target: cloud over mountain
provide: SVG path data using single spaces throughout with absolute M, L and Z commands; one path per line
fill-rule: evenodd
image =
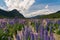
M 43 9 L 39 9 L 39 10 L 33 12 L 28 12 L 32 5 L 36 2 L 36 0 L 4 0 L 5 3 L 7 7 L 6 10 L 11 11 L 11 10 L 16 9 L 25 16 L 23 16 L 28 18 L 29 17 L 37 16 L 37 15 L 47 15 L 47 14 L 50 14 L 54 12 L 52 9 L 49 9 L 49 5 L 46 4 L 46 6 Z M 0 7 L 0 8 L 5 9 L 3 7 Z M 39 7 L 41 6 L 41 4 L 39 4 L 40 5 Z M 37 6 L 37 5 L 36 6 Z M 38 7 L 37 8 L 38 8 Z
M 36 1 L 34 0 L 5 0 L 5 2 L 8 8 L 8 10 L 11 10 L 16 9 L 23 13 L 24 12 L 30 8 L 32 6 L 30 5 L 34 5 L 32 4 Z

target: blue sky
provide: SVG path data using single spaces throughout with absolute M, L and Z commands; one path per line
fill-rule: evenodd
M 0 0 L 0 6 L 6 6 L 4 0 Z
M 36 4 L 49 4 L 50 3 L 55 4 L 59 4 L 60 2 L 60 0 L 36 0 Z
M 5 3 L 4 0 L 0 0 L 0 6 L 4 8 L 8 8 L 7 7 Z
M 43 8 L 47 5 L 49 5 L 49 9 L 54 9 L 56 12 L 56 10 L 60 10 L 60 0 L 34 0 L 37 1 L 33 4 L 35 5 L 31 7 L 30 10 L 34 10 L 45 9 Z M 35 8 L 33 7 L 36 6 Z

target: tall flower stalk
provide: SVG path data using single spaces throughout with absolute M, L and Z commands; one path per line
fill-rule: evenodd
M 16 36 L 16 40 L 20 40 L 20 36 L 17 34 Z
M 34 35 L 32 31 L 30 34 L 30 39 L 33 40 L 34 40 Z
M 44 31 L 44 40 L 48 40 L 48 32 L 46 28 Z
M 39 24 L 37 22 L 35 23 L 36 27 L 35 26 L 36 29 L 37 34 L 38 32 Z
M 53 37 L 52 27 L 50 27 L 50 40 L 55 40 L 54 35 Z
M 40 40 L 44 40 L 44 27 L 42 26 L 40 26 Z

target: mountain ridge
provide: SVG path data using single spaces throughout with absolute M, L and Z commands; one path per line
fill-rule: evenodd
M 7 11 L 0 9 L 0 18 L 5 18 L 3 17 L 8 18 L 13 18 L 17 16 L 19 18 L 26 18 L 20 13 L 18 13 L 20 12 L 15 9 L 11 11 Z
M 7 11 L 0 9 L 0 18 L 13 18 L 17 17 L 20 18 L 25 18 L 20 12 L 15 9 L 11 11 Z M 38 15 L 30 18 L 35 18 L 33 19 L 37 18 L 39 19 L 42 18 L 60 18 L 60 11 L 57 11 L 57 12 L 47 15 Z
M 60 18 L 60 11 L 57 11 L 57 12 L 47 15 L 38 15 L 34 17 L 31 18 Z

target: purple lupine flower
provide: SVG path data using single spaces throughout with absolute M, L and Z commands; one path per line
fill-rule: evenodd
M 28 29 L 30 27 L 26 27 L 24 32 L 25 40 L 29 40 L 28 39 L 30 32 Z
M 40 26 L 40 40 L 43 40 L 44 36 L 44 27 L 42 26 Z
M 7 23 L 6 22 L 2 22 L 1 25 L 2 28 L 5 28 Z
M 24 27 L 22 32 L 25 37 L 25 39 L 23 40 L 28 40 L 29 35 L 30 37 L 30 32 L 32 31 L 30 27 L 24 26 L 26 27 Z
M 38 40 L 38 33 L 35 33 L 34 35 L 34 39 L 37 40 Z
M 50 28 L 50 40 L 55 40 L 53 35 L 52 28 L 51 26 Z
M 60 20 L 58 20 L 57 23 L 60 24 Z
M 21 19 L 19 21 L 20 24 L 24 24 L 25 22 L 25 20 Z
M 15 23 L 12 21 L 10 21 L 9 24 L 12 25 Z
M 25 27 L 22 29 L 22 33 L 24 36 Z
M 52 26 L 50 26 L 50 34 L 52 31 Z
M 47 19 L 45 20 L 48 22 L 51 20 Z
M 47 40 L 50 40 L 50 37 L 48 35 Z
M 25 39 L 25 37 L 24 30 L 22 30 L 23 39 Z
M 47 24 L 46 29 L 48 32 L 49 30 L 49 26 Z
M 50 34 L 50 40 L 55 40 L 55 39 L 52 32 Z
M 15 17 L 14 20 L 15 23 L 19 23 L 19 18 L 17 17 Z
M 20 37 L 17 33 L 16 38 L 18 40 L 20 40 Z
M 5 22 L 0 23 L 3 25 L 4 25 L 8 24 Z
M 37 22 L 36 25 L 36 32 L 38 33 L 39 24 Z
M 33 32 L 30 32 L 30 39 L 33 40 L 34 40 L 34 36 Z
M 46 28 L 44 31 L 44 40 L 48 40 L 48 32 Z

